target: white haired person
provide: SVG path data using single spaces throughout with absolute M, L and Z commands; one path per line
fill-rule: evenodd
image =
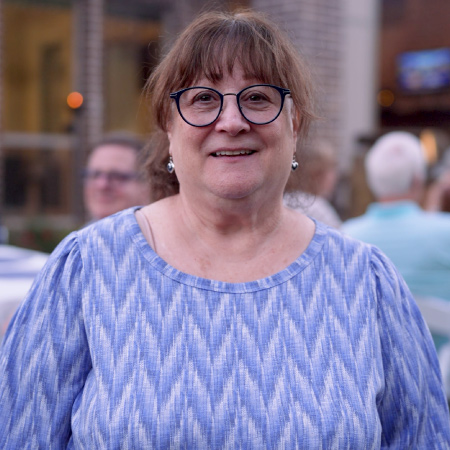
M 426 177 L 426 164 L 421 143 L 417 137 L 407 132 L 391 132 L 381 137 L 369 151 L 365 160 L 365 166 L 368 185 L 376 199 L 375 203 L 370 204 L 365 214 L 347 221 L 342 225 L 342 231 L 361 240 L 378 246 L 394 263 L 404 278 L 413 294 L 419 296 L 430 296 L 442 298 L 450 301 L 450 213 L 438 212 L 426 212 L 418 205 L 424 193 Z M 439 348 L 441 340 L 435 337 L 435 341 Z

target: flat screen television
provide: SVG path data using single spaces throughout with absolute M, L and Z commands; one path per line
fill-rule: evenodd
M 417 93 L 436 92 L 450 88 L 450 48 L 439 48 L 437 49 L 432 49 L 404 52 L 398 55 L 397 60 L 397 74 L 399 87 L 404 91 L 410 93 Z

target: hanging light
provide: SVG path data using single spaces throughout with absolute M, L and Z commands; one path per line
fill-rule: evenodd
M 76 91 L 70 93 L 67 97 L 67 102 L 68 106 L 72 109 L 79 109 L 82 105 L 84 100 L 82 94 Z

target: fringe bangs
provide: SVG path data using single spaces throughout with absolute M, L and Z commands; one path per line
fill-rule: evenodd
M 211 33 L 193 39 L 196 43 L 189 46 L 189 42 L 185 42 L 190 48 L 183 52 L 184 57 L 182 61 L 179 61 L 178 72 L 175 77 L 180 84 L 176 89 L 188 87 L 196 83 L 199 79 L 204 77 L 213 83 L 220 81 L 223 77 L 225 71 L 231 74 L 237 62 L 241 65 L 246 77 L 254 79 L 264 83 L 280 84 L 282 80 L 279 73 L 280 59 L 271 43 L 261 38 L 261 34 L 257 33 L 246 24 L 235 22 L 229 26 L 221 27 Z

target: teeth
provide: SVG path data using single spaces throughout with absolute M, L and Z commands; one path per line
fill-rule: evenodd
M 237 151 L 220 151 L 213 154 L 216 156 L 232 156 L 243 155 L 247 155 L 252 153 L 252 151 L 248 150 L 241 150 Z

